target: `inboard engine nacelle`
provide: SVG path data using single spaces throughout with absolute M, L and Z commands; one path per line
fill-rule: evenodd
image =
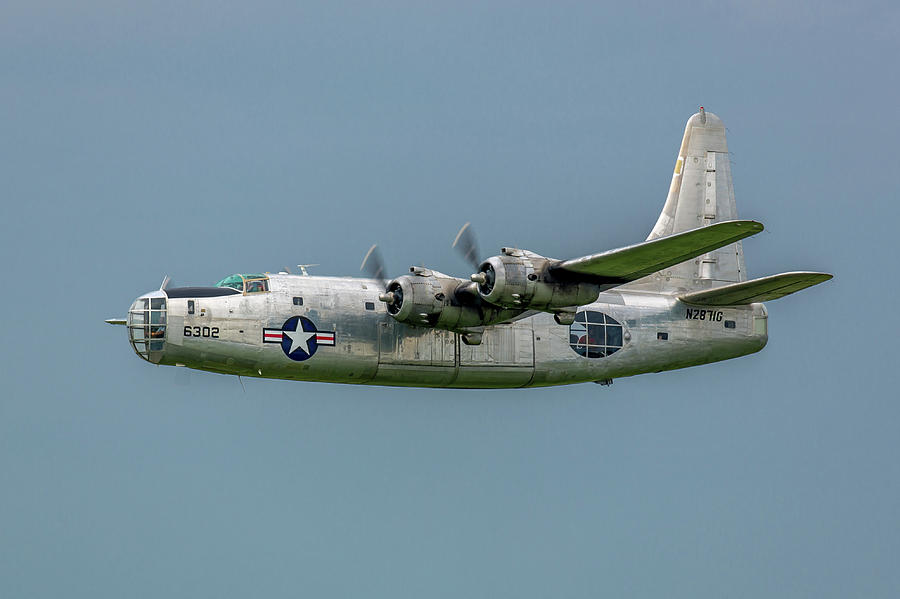
M 419 267 L 410 267 L 411 274 L 396 278 L 388 284 L 386 292 L 380 295 L 379 299 L 387 304 L 387 311 L 397 321 L 417 326 L 424 326 L 457 331 L 504 322 L 522 313 L 524 308 L 510 309 L 484 303 L 471 282 Z
M 561 324 L 571 324 L 567 321 L 570 313 L 574 313 L 574 307 L 595 302 L 600 292 L 598 284 L 581 281 L 561 281 L 554 278 L 549 271 L 549 267 L 558 262 L 526 250 L 502 248 L 501 255 L 490 257 L 480 265 L 479 272 L 471 276 L 471 280 L 476 283 L 478 292 L 485 301 L 502 307 L 545 311 L 554 313 Z

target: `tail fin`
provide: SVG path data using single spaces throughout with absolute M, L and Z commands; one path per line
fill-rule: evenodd
M 651 240 L 719 222 L 738 219 L 734 195 L 724 123 L 715 115 L 707 112 L 702 108 L 688 120 L 665 204 L 656 224 L 647 239 Z M 698 289 L 745 281 L 747 277 L 741 241 L 739 241 L 673 267 L 662 273 L 665 288 Z

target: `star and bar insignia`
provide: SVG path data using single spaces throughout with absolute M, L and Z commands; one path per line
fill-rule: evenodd
M 308 318 L 301 316 L 294 316 L 285 321 L 280 329 L 268 328 L 263 328 L 263 343 L 279 343 L 286 356 L 294 361 L 305 361 L 314 355 L 319 346 L 335 346 L 335 331 L 319 331 L 314 323 Z

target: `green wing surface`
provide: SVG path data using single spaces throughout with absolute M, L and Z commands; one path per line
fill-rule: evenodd
M 688 303 L 715 306 L 741 305 L 777 299 L 831 279 L 833 275 L 825 273 L 813 272 L 789 272 L 738 283 L 731 284 L 709 290 L 693 292 L 680 296 L 681 301 Z
M 614 250 L 564 261 L 552 267 L 554 274 L 570 275 L 576 278 L 595 278 L 610 282 L 622 283 L 632 281 L 738 241 L 764 230 L 760 222 L 745 220 L 735 220 L 722 222 Z

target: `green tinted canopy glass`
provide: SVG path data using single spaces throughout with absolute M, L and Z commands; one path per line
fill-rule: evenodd
M 244 288 L 244 280 L 261 279 L 268 279 L 267 275 L 263 274 L 234 274 L 223 279 L 214 285 L 217 287 L 227 287 L 235 289 L 242 292 Z
M 216 283 L 215 287 L 227 287 L 235 289 L 241 291 L 243 290 L 243 277 L 239 274 L 234 274 L 223 279 Z

